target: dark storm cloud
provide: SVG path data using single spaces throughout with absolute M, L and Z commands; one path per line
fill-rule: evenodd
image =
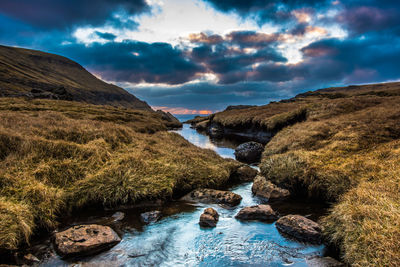
M 99 37 L 105 40 L 113 41 L 117 36 L 111 33 L 105 32 L 103 32 L 95 31 L 94 34 Z
M 207 109 L 215 111 L 225 109 L 228 104 L 257 104 L 261 105 L 273 100 L 277 100 L 287 96 L 286 88 L 282 88 L 282 90 L 278 90 L 275 84 L 261 82 L 241 82 L 229 85 L 220 85 L 219 84 L 206 83 L 188 84 L 172 88 L 160 87 L 149 87 L 129 89 L 128 90 L 139 97 L 146 100 L 150 105 L 155 106 L 180 107 L 187 107 L 191 109 Z
M 249 0 L 245 1 L 239 0 L 202 0 L 209 3 L 217 9 L 224 12 L 234 12 L 244 17 L 256 19 L 258 23 L 263 24 L 269 22 L 275 22 L 282 23 L 293 18 L 291 11 L 301 8 L 320 8 L 325 7 L 332 1 L 324 0 L 283 0 L 279 1 L 267 0 Z
M 358 34 L 362 34 L 368 32 L 375 31 L 399 29 L 400 27 L 400 2 L 395 4 L 398 6 L 393 6 L 385 8 L 381 8 L 378 6 L 359 6 L 351 7 L 342 11 L 337 17 L 337 21 L 348 29 L 349 29 L 351 33 Z
M 208 72 L 212 72 L 218 76 L 220 84 L 230 84 L 246 80 L 248 73 L 253 69 L 252 65 L 256 63 L 265 62 L 285 62 L 288 60 L 279 53 L 275 46 L 279 38 L 279 34 L 271 34 L 259 33 L 252 31 L 234 31 L 224 36 L 210 35 L 203 33 L 190 36 L 190 41 L 199 45 L 192 49 L 191 53 L 189 53 L 190 57 L 195 61 L 202 64 Z
M 148 10 L 148 6 L 144 0 L 100 0 L 98 1 L 84 0 L 0 0 L 0 13 L 7 16 L 15 18 L 26 23 L 42 29 L 49 29 L 70 27 L 77 24 L 87 24 L 94 25 L 99 24 L 110 18 L 113 12 L 120 11 L 128 15 L 134 15 Z
M 103 79 L 111 81 L 129 82 L 140 83 L 140 82 L 178 84 L 186 82 L 194 78 L 197 72 L 202 72 L 202 67 L 186 58 L 184 54 L 178 49 L 173 47 L 167 43 L 151 43 L 128 41 L 122 42 L 109 42 L 104 44 L 94 43 L 88 46 L 81 44 L 72 44 L 54 48 L 60 53 L 73 59 L 79 62 L 93 71 L 101 75 Z

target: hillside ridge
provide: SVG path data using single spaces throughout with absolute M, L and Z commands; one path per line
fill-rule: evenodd
M 0 45 L 0 97 L 21 97 L 64 100 L 84 102 L 94 104 L 118 106 L 137 109 L 152 110 L 149 105 L 123 89 L 115 85 L 107 83 L 97 78 L 78 63 L 65 57 L 58 55 L 35 50 Z

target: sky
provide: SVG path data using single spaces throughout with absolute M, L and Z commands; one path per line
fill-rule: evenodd
M 274 0 L 50 0 L 0 0 L 0 44 L 41 50 L 62 55 L 78 62 L 99 78 L 122 87 L 148 103 L 156 109 L 162 109 L 175 114 L 205 114 L 225 109 L 229 105 L 247 104 L 252 105 L 262 105 L 274 101 L 292 97 L 299 93 L 327 87 L 393 81 L 400 81 L 400 1 L 396 0 Z

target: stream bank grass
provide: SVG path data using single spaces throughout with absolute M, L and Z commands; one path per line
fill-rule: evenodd
M 369 95 L 343 98 L 318 98 L 318 100 L 308 104 L 308 115 L 307 120 L 283 129 L 266 145 L 261 164 L 261 172 L 273 182 L 285 187 L 298 194 L 334 203 L 330 214 L 321 221 L 327 239 L 342 249 L 344 262 L 357 266 L 400 266 L 400 102 L 399 96 L 381 97 Z
M 15 249 L 23 243 L 28 242 L 33 232 L 39 228 L 51 229 L 57 225 L 57 217 L 74 209 L 92 204 L 110 206 L 144 200 L 171 198 L 173 194 L 180 194 L 198 187 L 218 187 L 227 182 L 233 170 L 238 166 L 236 162 L 222 159 L 215 152 L 196 147 L 177 134 L 166 131 L 168 123 L 162 120 L 160 115 L 153 112 L 62 101 L 38 100 L 27 101 L 19 98 L 1 98 L 0 104 L 0 249 Z

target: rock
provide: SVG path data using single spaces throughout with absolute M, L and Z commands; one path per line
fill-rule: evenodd
M 321 228 L 319 224 L 311 220 L 299 215 L 288 215 L 280 218 L 276 223 L 276 227 L 280 232 L 300 241 L 318 244 L 322 243 Z
M 151 212 L 146 212 L 141 214 L 141 221 L 146 224 L 150 224 L 151 223 L 156 222 L 161 218 L 162 214 L 160 211 L 149 211 Z
M 112 217 L 114 221 L 120 221 L 124 219 L 125 215 L 123 212 L 117 212 L 113 214 Z
M 253 220 L 268 221 L 272 221 L 276 220 L 278 216 L 277 215 L 272 209 L 269 205 L 258 205 L 256 206 L 246 207 L 240 210 L 238 214 L 234 217 L 241 220 Z
M 84 225 L 74 226 L 64 231 L 56 233 L 54 239 L 55 247 L 57 251 L 60 255 L 64 257 L 75 256 L 82 256 L 91 255 L 102 251 L 110 248 L 120 242 L 122 240 L 120 238 L 114 230 L 107 226 L 104 226 L 92 224 L 90 225 Z
M 223 136 L 224 132 L 223 128 L 219 125 L 214 123 L 215 124 L 211 124 L 209 128 L 208 132 L 210 136 L 210 137 L 217 138 L 221 138 Z
M 253 194 L 259 197 L 263 198 L 267 200 L 273 200 L 282 199 L 286 198 L 290 196 L 290 192 L 288 190 L 280 188 L 269 181 L 268 182 L 264 176 L 258 175 L 254 180 L 253 184 L 252 189 Z
M 40 260 L 35 256 L 29 253 L 30 254 L 24 255 L 23 260 L 26 264 L 30 264 L 30 265 L 40 262 Z
M 239 204 L 243 198 L 239 195 L 229 191 L 225 191 L 210 189 L 197 189 L 188 194 L 182 198 L 182 200 L 191 202 L 210 203 L 219 204 L 223 204 L 231 206 L 235 206 Z
M 161 115 L 162 120 L 167 121 L 169 123 L 168 126 L 178 128 L 182 127 L 182 123 L 175 117 L 169 112 L 165 112 L 161 110 L 157 110 L 156 113 L 159 113 L 157 114 Z
M 250 141 L 252 142 L 247 142 L 240 145 L 235 149 L 235 153 L 234 153 L 237 160 L 248 163 L 252 163 L 259 162 L 261 158 L 262 153 L 264 150 L 264 146 L 261 144 L 256 142 Z
M 257 170 L 246 165 L 243 165 L 233 172 L 230 178 L 231 178 L 232 181 L 237 182 L 248 182 L 253 181 L 256 176 L 258 173 L 258 171 Z
M 309 267 L 341 267 L 345 266 L 344 264 L 330 257 L 324 257 L 317 256 L 313 257 L 306 259 L 306 262 Z
M 202 131 L 206 131 L 208 127 L 209 123 L 209 120 L 205 120 L 207 121 L 198 122 L 200 123 L 195 124 L 194 128 L 197 130 Z
M 216 227 L 216 225 L 219 219 L 219 215 L 216 210 L 215 210 L 212 208 L 206 208 L 203 213 L 200 217 L 200 221 L 199 222 L 200 226 L 205 227 Z

